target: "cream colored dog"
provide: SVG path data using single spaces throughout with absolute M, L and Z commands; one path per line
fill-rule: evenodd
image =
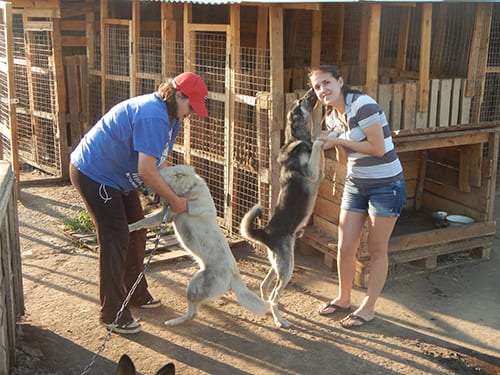
M 183 316 L 165 322 L 166 325 L 176 325 L 193 318 L 196 314 L 199 305 L 208 300 L 219 296 L 231 289 L 235 292 L 238 302 L 247 309 L 257 314 L 264 314 L 270 311 L 270 304 L 262 300 L 247 288 L 241 277 L 228 243 L 221 229 L 217 223 L 216 208 L 209 190 L 204 180 L 196 174 L 192 167 L 185 165 L 176 165 L 176 166 L 160 169 L 160 174 L 178 196 L 188 198 L 188 211 L 171 217 L 176 235 L 184 249 L 192 255 L 200 267 L 189 283 L 187 290 L 188 310 Z M 164 214 L 161 209 L 158 213 L 149 216 L 128 226 L 130 231 L 159 226 Z

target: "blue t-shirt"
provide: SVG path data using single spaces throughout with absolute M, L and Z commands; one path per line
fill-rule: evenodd
M 93 180 L 124 192 L 130 191 L 140 186 L 142 182 L 138 174 L 138 152 L 155 157 L 159 162 L 163 153 L 171 151 L 179 128 L 179 122 L 175 121 L 172 125 L 169 119 L 166 105 L 156 93 L 153 93 L 132 98 L 122 102 L 111 108 L 82 139 L 71 155 L 71 163 L 81 172 Z

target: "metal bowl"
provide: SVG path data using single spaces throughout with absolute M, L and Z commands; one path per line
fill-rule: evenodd
M 476 222 L 473 218 L 461 215 L 447 215 L 446 219 L 451 227 L 452 226 L 456 227 L 465 225 L 470 224 Z

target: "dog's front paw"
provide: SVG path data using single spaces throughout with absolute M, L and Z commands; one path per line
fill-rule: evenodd
M 283 318 L 278 318 L 280 319 L 275 319 L 274 321 L 277 328 L 290 328 L 292 324 L 287 320 Z
M 325 142 L 324 140 L 320 139 L 316 139 L 313 144 L 313 148 L 322 148 Z

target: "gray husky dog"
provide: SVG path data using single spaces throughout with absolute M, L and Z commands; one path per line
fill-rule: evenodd
M 188 211 L 171 216 L 177 238 L 185 250 L 190 253 L 200 266 L 200 270 L 193 276 L 187 288 L 188 309 L 186 313 L 178 318 L 166 321 L 165 324 L 171 326 L 179 324 L 191 319 L 196 315 L 199 305 L 208 300 L 226 293 L 229 289 L 233 290 L 239 303 L 246 308 L 256 314 L 266 314 L 270 309 L 270 303 L 262 300 L 255 294 L 249 290 L 241 278 L 236 262 L 225 236 L 217 222 L 217 214 L 214 202 L 205 181 L 197 174 L 191 166 L 183 165 L 177 165 L 160 169 L 160 175 L 178 196 L 188 199 Z M 165 208 L 157 213 L 150 215 L 139 221 L 128 226 L 130 231 L 159 226 L 163 217 Z
M 268 250 L 268 257 L 272 267 L 261 284 L 261 298 L 271 303 L 271 309 L 275 324 L 279 327 L 287 327 L 291 324 L 279 314 L 278 307 L 278 301 L 279 297 L 291 278 L 294 266 L 294 252 L 295 242 L 303 233 L 303 229 L 307 224 L 309 218 L 312 213 L 322 176 L 322 150 L 323 142 L 318 140 L 313 143 L 311 139 L 310 121 L 312 112 L 317 99 L 312 88 L 300 99 L 295 102 L 287 117 L 285 144 L 281 149 L 278 161 L 280 165 L 280 190 L 276 207 L 271 219 L 265 227 L 258 229 L 254 226 L 255 219 L 262 215 L 262 208 L 256 204 L 243 218 L 240 227 L 241 234 L 246 238 L 265 245 Z

